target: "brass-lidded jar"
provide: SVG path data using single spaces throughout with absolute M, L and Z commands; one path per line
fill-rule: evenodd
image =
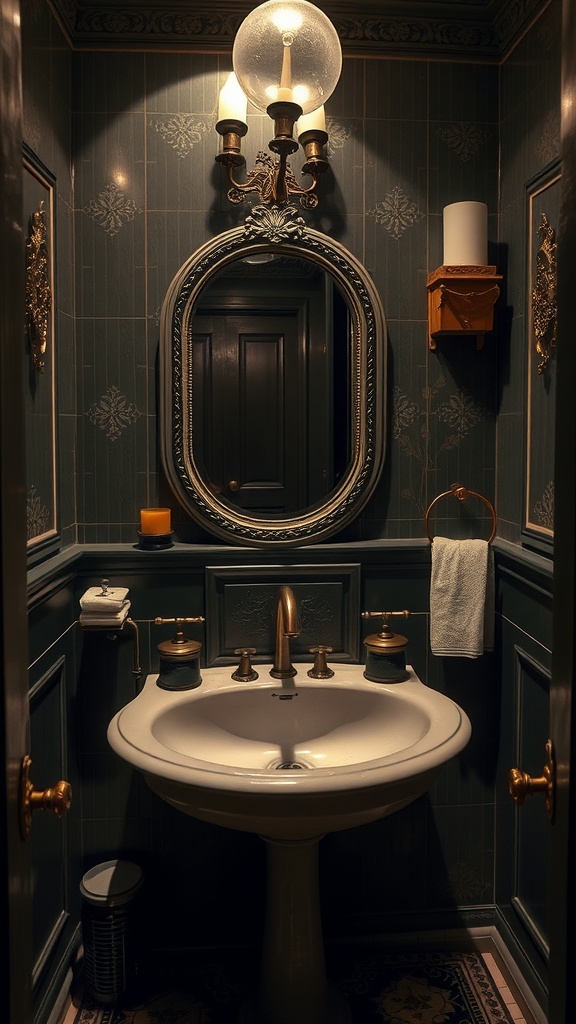
M 387 620 L 391 616 L 409 617 L 410 611 L 405 610 L 400 612 L 362 612 L 362 618 L 382 617 L 382 625 L 379 633 L 372 634 L 364 639 L 366 650 L 366 667 L 364 673 L 365 678 L 374 682 L 400 682 L 408 678 L 408 673 L 406 665 L 406 648 L 409 641 L 405 636 L 392 632 Z
M 195 688 L 201 684 L 200 661 L 201 642 L 188 638 L 184 635 L 182 627 L 184 622 L 204 622 L 203 618 L 199 617 L 192 619 L 163 619 L 158 617 L 155 621 L 157 625 L 172 621 L 176 623 L 176 632 L 173 638 L 156 645 L 160 655 L 158 686 L 168 690 L 183 690 Z

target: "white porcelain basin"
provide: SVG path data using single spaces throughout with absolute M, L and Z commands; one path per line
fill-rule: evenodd
M 251 683 L 233 682 L 230 668 L 204 669 L 200 688 L 172 693 L 156 686 L 157 676 L 149 676 L 140 694 L 114 717 L 108 728 L 109 743 L 121 757 L 143 773 L 150 788 L 174 807 L 202 820 L 271 837 L 297 839 L 356 826 L 392 813 L 424 793 L 443 764 L 466 746 L 471 732 L 468 716 L 450 699 L 424 685 L 412 671 L 405 682 L 381 685 L 364 679 L 362 665 L 336 667 L 334 678 L 326 681 L 311 680 L 302 665 L 295 679 L 282 682 L 269 678 L 269 666 L 258 666 L 259 679 Z

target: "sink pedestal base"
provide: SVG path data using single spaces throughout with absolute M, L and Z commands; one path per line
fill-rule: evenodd
M 319 899 L 318 872 L 318 849 L 321 836 L 302 840 L 283 840 L 263 837 L 267 848 L 267 891 L 259 999 L 257 1009 L 246 1008 L 241 1017 L 241 1024 L 351 1024 L 350 1012 L 344 997 L 339 993 L 330 989 L 327 982 Z

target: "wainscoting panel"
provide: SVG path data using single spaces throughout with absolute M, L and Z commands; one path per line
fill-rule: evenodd
M 34 979 L 36 983 L 60 938 L 68 916 L 67 895 L 70 860 L 68 838 L 68 820 L 66 814 L 60 822 L 53 813 L 39 810 L 33 814 L 31 830 L 27 841 L 31 843 L 33 868 L 34 904 L 33 940 L 34 944 Z M 30 780 L 36 790 L 43 791 L 61 779 L 67 779 L 67 760 L 65 752 L 66 661 L 61 655 L 34 684 L 30 690 L 31 756 Z
M 254 662 L 270 661 L 274 650 L 276 595 L 281 585 L 289 585 L 293 590 L 298 604 L 301 622 L 301 633 L 290 643 L 293 661 L 314 661 L 309 647 L 321 645 L 333 648 L 328 660 L 342 662 L 359 660 L 360 615 L 360 564 L 319 566 L 312 565 L 232 567 L 206 567 L 206 665 L 227 664 L 234 660 L 234 650 L 242 646 L 255 648 Z
M 548 887 L 550 864 L 550 827 L 543 793 L 527 797 L 523 805 L 516 807 L 515 875 L 512 904 L 533 941 L 544 957 L 548 957 Z M 517 767 L 534 777 L 540 777 L 546 760 L 545 744 L 549 734 L 549 699 L 550 673 L 524 650 L 516 645 L 516 706 L 518 718 L 517 741 Z

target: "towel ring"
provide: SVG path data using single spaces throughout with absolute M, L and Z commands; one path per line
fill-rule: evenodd
M 494 506 L 487 498 L 478 492 L 469 489 L 459 484 L 453 484 L 449 490 L 444 492 L 439 495 L 432 501 L 427 510 L 425 516 L 425 528 L 428 539 L 432 544 L 433 538 L 430 532 L 429 525 L 429 519 L 431 511 L 436 504 L 442 499 L 446 497 L 453 496 L 459 501 L 463 501 L 470 496 L 476 497 L 482 501 L 488 508 L 491 514 L 493 523 L 492 530 L 488 539 L 489 545 L 496 535 L 497 527 L 497 518 Z

